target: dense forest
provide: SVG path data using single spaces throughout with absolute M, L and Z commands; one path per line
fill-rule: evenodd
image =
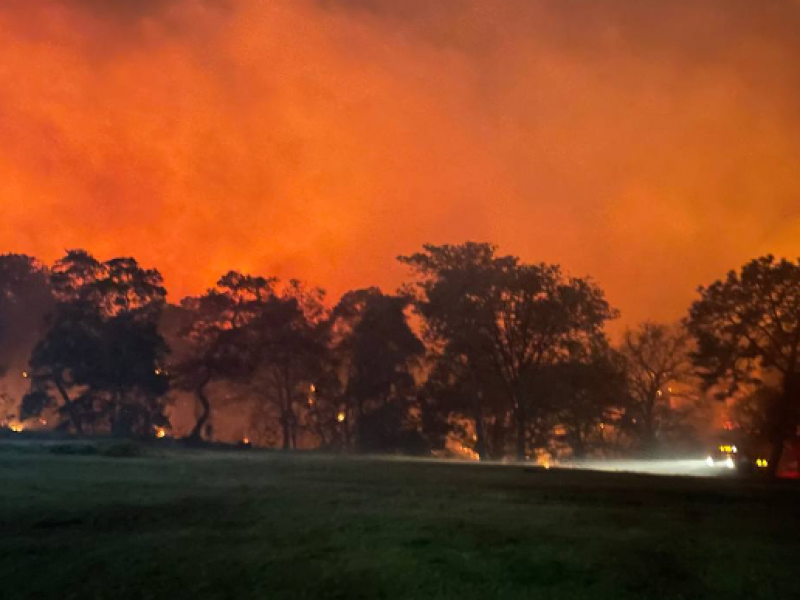
M 160 273 L 128 257 L 102 261 L 83 250 L 71 250 L 50 266 L 25 255 L 0 255 L 0 376 L 3 428 L 12 431 L 54 429 L 73 434 L 180 438 L 189 442 L 238 441 L 276 448 L 549 461 L 555 459 L 694 451 L 721 434 L 771 447 L 770 468 L 776 469 L 783 450 L 796 439 L 800 398 L 800 264 L 766 255 L 700 289 L 684 320 L 676 323 L 644 322 L 611 339 L 607 325 L 619 316 L 593 279 L 570 276 L 557 265 L 525 262 L 483 242 L 457 245 L 430 245 L 399 259 L 408 269 L 408 281 L 392 294 L 374 287 L 346 292 L 336 303 L 310 284 L 230 271 L 204 294 L 170 303 Z

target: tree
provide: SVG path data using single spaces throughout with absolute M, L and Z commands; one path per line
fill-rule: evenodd
M 162 368 L 169 351 L 158 327 L 166 296 L 160 274 L 154 270 L 143 269 L 132 258 L 120 258 L 101 263 L 85 251 L 70 251 L 52 267 L 51 280 L 56 301 L 46 334 L 33 350 L 30 361 L 33 383 L 31 392 L 23 399 L 23 409 L 27 416 L 37 415 L 47 406 L 59 404 L 50 391 L 55 390 L 61 402 L 60 410 L 77 433 L 82 433 L 86 426 L 109 428 L 113 434 L 151 435 L 154 427 L 165 423 L 165 395 L 168 389 L 168 382 Z
M 467 357 L 452 351 L 451 346 L 445 345 L 428 356 L 428 375 L 419 395 L 420 401 L 424 403 L 423 418 L 423 427 L 432 447 L 445 446 L 448 437 L 460 444 L 462 448 L 471 451 L 481 459 L 500 459 L 507 455 L 512 431 L 509 415 L 510 409 L 506 395 L 488 354 Z
M 460 356 L 469 373 L 476 376 L 480 371 L 476 366 L 488 356 L 511 408 L 516 428 L 516 456 L 520 461 L 526 458 L 528 443 L 528 428 L 533 412 L 542 408 L 537 399 L 536 383 L 542 369 L 566 359 L 574 346 L 588 344 L 593 338 L 602 337 L 604 323 L 617 315 L 609 306 L 599 288 L 589 280 L 564 276 L 557 265 L 521 263 L 517 257 L 498 256 L 495 247 L 488 244 L 467 243 L 459 246 L 424 246 L 424 252 L 399 258 L 417 274 L 417 308 L 425 320 L 429 332 L 449 353 Z M 476 430 L 479 438 L 484 437 L 481 392 L 476 384 L 474 393 Z
M 26 255 L 9 254 L 0 256 L 0 380 L 3 384 L 0 394 L 1 420 L 18 412 L 19 400 L 29 383 L 26 372 L 28 359 L 33 348 L 45 331 L 45 317 L 52 308 L 53 300 L 47 268 L 35 259 Z
M 0 376 L 16 358 L 20 354 L 27 355 L 26 348 L 29 350 L 44 330 L 44 317 L 51 307 L 53 300 L 46 268 L 35 259 L 25 255 L 8 254 L 0 256 Z
M 405 312 L 412 300 L 406 296 L 384 295 L 377 287 L 349 292 L 343 296 L 332 314 L 333 327 L 338 338 L 333 352 L 340 358 L 347 411 L 354 416 L 358 448 L 363 451 L 395 451 L 412 436 L 409 414 L 416 402 L 416 382 L 413 373 L 426 349 L 409 325 Z
M 680 326 L 671 326 L 649 322 L 644 322 L 635 329 L 628 329 L 624 334 L 620 350 L 625 362 L 629 399 L 626 414 L 628 424 L 644 449 L 654 451 L 663 437 L 678 428 L 688 414 L 677 405 L 695 401 L 692 364 L 690 358 L 690 340 L 686 331 Z
M 706 389 L 715 389 L 718 397 L 732 396 L 744 387 L 757 388 L 773 380 L 779 392 L 769 419 L 768 434 L 772 447 L 769 467 L 774 476 L 787 441 L 796 435 L 800 402 L 800 264 L 768 255 L 753 260 L 743 266 L 739 272 L 731 271 L 727 277 L 699 290 L 700 297 L 691 307 L 686 325 L 698 344 L 692 360 L 699 369 Z
M 213 403 L 208 391 L 210 384 L 216 381 L 235 381 L 247 376 L 251 367 L 247 353 L 252 350 L 249 341 L 247 327 L 260 317 L 267 306 L 276 298 L 275 279 L 253 276 L 231 271 L 220 278 L 215 287 L 202 296 L 183 299 L 181 304 L 182 315 L 177 319 L 184 322 L 178 326 L 178 335 L 185 343 L 181 357 L 175 364 L 175 387 L 193 392 L 200 410 L 189 438 L 195 440 L 200 440 L 211 422 Z
M 620 416 L 626 404 L 627 392 L 624 363 L 622 357 L 610 347 L 603 338 L 586 347 L 576 347 L 574 353 L 568 359 L 542 370 L 538 386 L 544 393 L 543 403 L 546 407 L 543 417 L 539 419 L 539 430 L 534 432 L 542 436 L 540 445 L 549 445 L 552 454 L 558 452 L 553 441 L 565 442 L 574 457 L 585 458 L 590 452 L 609 449 L 610 441 L 607 436 L 613 428 L 617 434 L 620 424 Z M 551 434 L 554 429 L 562 432 L 559 440 L 554 440 Z
M 252 385 L 264 405 L 259 413 L 265 415 L 264 408 L 271 407 L 276 413 L 280 426 L 283 450 L 299 448 L 299 434 L 301 427 L 323 434 L 322 444 L 326 443 L 324 428 L 313 427 L 309 421 L 320 416 L 314 395 L 317 391 L 317 384 L 324 376 L 328 353 L 326 316 L 322 307 L 323 291 L 309 290 L 295 282 L 287 287 L 282 295 L 270 298 L 247 329 Z M 336 416 L 329 415 L 327 422 Z

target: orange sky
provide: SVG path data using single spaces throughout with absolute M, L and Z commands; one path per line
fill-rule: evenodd
M 0 251 L 26 252 L 50 261 L 68 247 L 85 247 L 103 258 L 125 253 L 162 269 L 173 297 L 201 291 L 229 268 L 310 279 L 337 294 L 350 287 L 379 284 L 392 289 L 405 274 L 393 259 L 428 242 L 493 241 L 529 260 L 559 261 L 571 274 L 595 276 L 629 324 L 645 318 L 671 319 L 682 315 L 696 288 L 760 252 L 800 256 L 800 4 L 795 0 L 92 0 L 2 0 L 0 20 Z

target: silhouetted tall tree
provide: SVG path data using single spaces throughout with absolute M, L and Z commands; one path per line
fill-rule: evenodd
M 33 351 L 30 362 L 34 384 L 32 391 L 23 401 L 25 412 L 34 416 L 57 401 L 49 392 L 54 387 L 61 400 L 61 410 L 78 433 L 83 432 L 84 426 L 105 423 L 114 433 L 150 435 L 154 425 L 165 424 L 164 406 L 168 383 L 162 369 L 168 349 L 157 327 L 167 297 L 158 271 L 141 268 L 132 258 L 119 258 L 100 263 L 85 251 L 71 251 L 53 266 L 51 280 L 57 303 L 50 318 L 48 331 Z
M 622 414 L 628 399 L 626 376 L 623 360 L 619 354 L 610 348 L 603 338 L 586 347 L 576 347 L 573 354 L 566 360 L 552 365 L 542 370 L 537 388 L 543 390 L 545 410 L 539 420 L 550 425 L 539 443 L 552 444 L 553 425 L 564 432 L 560 440 L 567 443 L 574 457 L 583 458 L 593 451 L 610 449 L 606 435 L 607 430 L 619 427 Z
M 202 296 L 184 299 L 181 304 L 185 325 L 179 326 L 180 334 L 187 342 L 184 354 L 175 366 L 175 382 L 177 387 L 193 392 L 200 410 L 189 438 L 200 440 L 211 420 L 213 403 L 209 393 L 209 385 L 215 381 L 234 381 L 247 376 L 251 371 L 249 354 L 252 350 L 249 339 L 253 335 L 247 330 L 262 314 L 266 307 L 275 300 L 275 279 L 247 275 L 232 271 L 221 277 L 216 286 Z
M 285 290 L 283 294 L 269 299 L 247 330 L 252 360 L 253 384 L 260 401 L 276 409 L 281 431 L 283 450 L 298 448 L 298 435 L 303 424 L 303 418 L 314 414 L 316 410 L 310 401 L 310 395 L 324 375 L 328 351 L 326 317 L 322 301 L 324 293 L 320 290 L 310 290 L 293 281 Z M 307 430 L 313 429 L 308 422 L 304 424 Z
M 46 267 L 35 259 L 24 255 L 8 254 L 0 256 L 0 381 L 6 376 L 6 384 L 2 387 L 12 392 L 0 391 L 0 419 L 15 416 L 19 408 L 19 393 L 27 382 L 22 373 L 27 367 L 27 361 L 33 348 L 46 330 L 45 317 L 52 308 L 53 299 Z
M 416 403 L 416 383 L 413 373 L 426 349 L 408 324 L 405 312 L 411 301 L 410 297 L 385 295 L 377 287 L 346 293 L 333 312 L 334 328 L 338 338 L 334 351 L 342 363 L 347 404 L 354 417 L 359 449 L 373 451 L 399 450 L 398 446 L 411 435 L 408 418 L 412 405 Z
M 617 315 L 606 302 L 601 290 L 589 280 L 565 277 L 556 265 L 521 263 L 516 257 L 498 256 L 494 245 L 467 243 L 459 246 L 424 246 L 424 252 L 399 258 L 417 274 L 417 307 L 433 337 L 452 354 L 461 356 L 470 373 L 478 373 L 477 364 L 489 355 L 511 406 L 516 428 L 516 455 L 521 461 L 526 457 L 528 425 L 531 411 L 539 409 L 535 384 L 541 368 L 566 360 L 572 346 L 589 343 L 592 338 L 601 336 L 604 323 Z M 475 386 L 475 427 L 479 438 L 484 435 L 480 390 Z
M 506 394 L 488 355 L 474 357 L 470 362 L 464 355 L 451 352 L 448 345 L 429 355 L 429 373 L 420 393 L 420 398 L 426 405 L 422 414 L 426 435 L 433 441 L 432 446 L 442 445 L 448 436 L 455 438 L 462 446 L 471 450 L 482 459 L 500 459 L 507 455 L 511 423 L 508 417 L 510 408 Z M 470 432 L 462 424 L 465 419 L 472 422 L 474 432 Z
M 37 339 L 44 332 L 44 317 L 52 307 L 53 299 L 46 268 L 35 259 L 24 255 L 8 254 L 0 256 L 0 375 L 16 357 L 20 353 L 27 354 Z
M 700 289 L 700 299 L 693 303 L 686 325 L 697 341 L 697 349 L 692 358 L 700 370 L 706 386 L 715 387 L 720 398 L 734 394 L 744 385 L 758 388 L 766 379 L 775 379 L 779 391 L 768 426 L 772 449 L 769 465 L 773 475 L 778 466 L 786 441 L 796 435 L 800 411 L 800 261 L 777 260 L 772 256 L 764 256 L 745 264 L 739 272 L 731 271 L 726 278 Z
M 690 358 L 690 342 L 688 333 L 681 327 L 646 322 L 633 329 L 626 330 L 620 349 L 625 362 L 630 399 L 626 412 L 628 423 L 645 450 L 653 450 L 657 448 L 660 438 L 679 427 L 687 413 L 675 404 L 694 401 L 693 370 Z

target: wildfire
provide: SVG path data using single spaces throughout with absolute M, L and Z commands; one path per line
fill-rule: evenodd
M 11 431 L 16 433 L 20 433 L 24 431 L 24 426 L 21 422 L 14 421 L 8 424 L 10 425 L 8 426 Z
M 345 421 L 346 417 L 346 416 L 345 412 L 339 412 L 337 415 L 337 420 L 339 423 L 343 423 Z
M 161 427 L 157 427 L 159 428 L 156 428 L 156 437 L 160 439 L 165 437 L 166 435 L 166 429 Z
M 548 470 L 552 467 L 555 462 L 555 457 L 547 451 L 538 451 L 535 457 L 536 465 Z
M 463 445 L 462 444 L 458 451 L 465 457 L 471 460 L 476 461 L 480 460 L 479 454 L 471 448 Z

